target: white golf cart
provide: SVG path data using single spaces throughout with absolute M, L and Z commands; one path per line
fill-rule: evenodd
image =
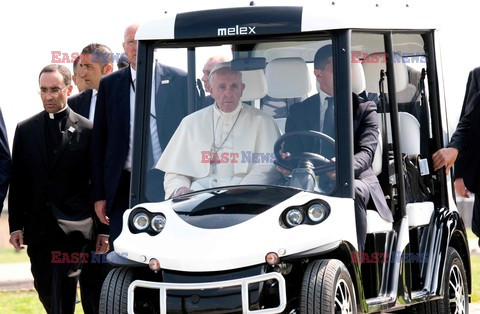
M 465 227 L 455 205 L 451 179 L 443 170 L 432 172 L 431 154 L 448 142 L 448 135 L 441 69 L 436 31 L 415 9 L 403 4 L 393 8 L 348 6 L 325 1 L 310 7 L 246 7 L 209 10 L 169 15 L 141 26 L 137 33 L 138 55 L 134 157 L 131 191 L 131 208 L 124 213 L 122 233 L 114 242 L 115 251 L 107 257 L 117 267 L 110 272 L 104 283 L 100 304 L 102 313 L 365 313 L 399 311 L 425 313 L 468 313 L 471 272 Z M 283 134 L 291 106 L 319 92 L 313 72 L 313 59 L 317 49 L 332 43 L 336 134 L 333 139 L 315 130 L 283 135 L 269 153 L 279 156 L 284 148 L 283 142 L 296 136 L 300 142 L 305 137 L 317 138 L 334 148 L 335 161 L 327 165 L 319 152 L 298 154 L 279 162 L 293 174 L 271 185 L 219 186 L 164 200 L 159 197 L 162 186 L 155 179 L 150 146 L 152 70 L 156 61 L 185 70 L 188 74 L 188 113 L 198 110 L 203 104 L 204 92 L 197 79 L 207 58 L 224 54 L 232 59 L 232 68 L 241 71 L 246 88 L 241 101 L 270 114 Z M 364 252 L 358 253 L 354 207 L 354 129 L 352 121 L 352 93 L 376 102 L 379 134 L 373 166 L 394 219 L 393 223 L 383 219 L 370 203 L 367 213 L 367 238 Z M 325 186 L 325 171 L 336 173 Z

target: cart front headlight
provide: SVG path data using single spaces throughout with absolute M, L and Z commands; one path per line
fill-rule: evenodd
M 149 215 L 145 212 L 142 211 L 137 213 L 133 216 L 132 223 L 133 227 L 138 231 L 142 231 L 146 230 L 149 226 L 150 224 L 150 220 Z
M 151 226 L 152 230 L 158 233 L 159 233 L 164 229 L 166 222 L 166 218 L 162 215 L 155 215 L 151 220 Z
M 315 203 L 309 206 L 307 213 L 308 219 L 313 223 L 319 223 L 325 220 L 328 216 L 330 212 L 330 209 L 327 203 L 323 202 L 319 202 L 321 203 Z
M 162 232 L 165 227 L 167 221 L 166 216 L 162 213 L 151 213 L 146 209 L 142 207 L 136 207 L 129 215 L 129 222 L 128 224 L 130 232 L 136 234 L 144 232 L 152 236 L 155 236 Z
M 292 227 L 297 226 L 303 223 L 305 216 L 303 210 L 296 208 L 294 208 L 287 211 L 285 217 L 285 222 L 288 227 Z
M 280 225 L 284 228 L 292 228 L 301 225 L 315 225 L 319 224 L 327 219 L 330 214 L 331 210 L 330 205 L 324 200 L 320 199 L 316 199 L 309 202 L 305 204 L 297 206 L 293 206 L 285 209 L 282 213 L 280 217 Z

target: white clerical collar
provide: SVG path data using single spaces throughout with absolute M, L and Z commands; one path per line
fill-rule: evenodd
M 215 114 L 226 118 L 230 117 L 234 117 L 236 118 L 243 105 L 239 100 L 239 102 L 236 108 L 231 112 L 224 112 L 217 107 L 216 101 L 213 106 L 214 112 Z
M 53 113 L 48 113 L 48 115 L 50 119 L 54 119 L 56 114 L 58 114 L 64 111 L 68 108 L 68 104 L 66 104 L 64 108 L 57 112 Z

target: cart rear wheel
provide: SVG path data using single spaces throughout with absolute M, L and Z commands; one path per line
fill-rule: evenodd
M 414 309 L 414 313 L 447 313 L 464 314 L 469 313 L 468 306 L 469 306 L 468 297 L 468 288 L 466 272 L 461 258 L 457 251 L 450 246 L 447 253 L 443 279 L 444 281 L 444 295 L 442 299 L 428 302 L 423 304 L 418 304 Z

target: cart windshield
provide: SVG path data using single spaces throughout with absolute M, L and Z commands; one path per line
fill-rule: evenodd
M 226 186 L 249 185 L 281 185 L 326 194 L 331 193 L 335 188 L 336 137 L 334 83 L 334 61 L 331 38 L 324 34 L 316 40 L 248 43 L 234 43 L 193 47 L 155 48 L 153 55 L 151 78 L 145 82 L 151 88 L 146 101 L 151 103 L 149 130 L 145 135 L 145 146 L 142 163 L 146 174 L 144 181 L 148 200 L 156 200 L 159 195 L 167 198 L 181 191 L 193 191 Z
M 287 187 L 327 195 L 350 195 L 339 191 L 353 184 L 353 180 L 366 170 L 378 176 L 385 174 L 381 179 L 382 189 L 389 189 L 388 160 L 393 143 L 390 121 L 391 93 L 388 93 L 388 78 L 395 76 L 396 101 L 400 118 L 407 117 L 423 127 L 412 127 L 402 122 L 399 126 L 401 135 L 397 140 L 402 153 L 420 153 L 425 156 L 430 154 L 422 149 L 429 135 L 429 124 L 427 100 L 422 94 L 428 92 L 426 61 L 425 43 L 421 34 L 394 33 L 392 37 L 393 54 L 391 59 L 386 52 L 384 35 L 375 32 L 346 30 L 348 50 L 334 44 L 344 35 L 321 32 L 306 36 L 288 37 L 276 36 L 253 40 L 248 38 L 223 36 L 221 41 L 190 41 L 182 42 L 140 41 L 139 52 L 143 49 L 146 62 L 140 63 L 137 75 L 139 86 L 135 116 L 135 134 L 136 144 L 134 162 L 140 172 L 139 182 L 133 182 L 132 186 L 139 185 L 140 201 L 159 201 L 177 194 L 229 186 L 258 185 Z M 387 60 L 393 60 L 393 70 L 386 71 Z M 422 134 L 413 136 L 414 131 Z

